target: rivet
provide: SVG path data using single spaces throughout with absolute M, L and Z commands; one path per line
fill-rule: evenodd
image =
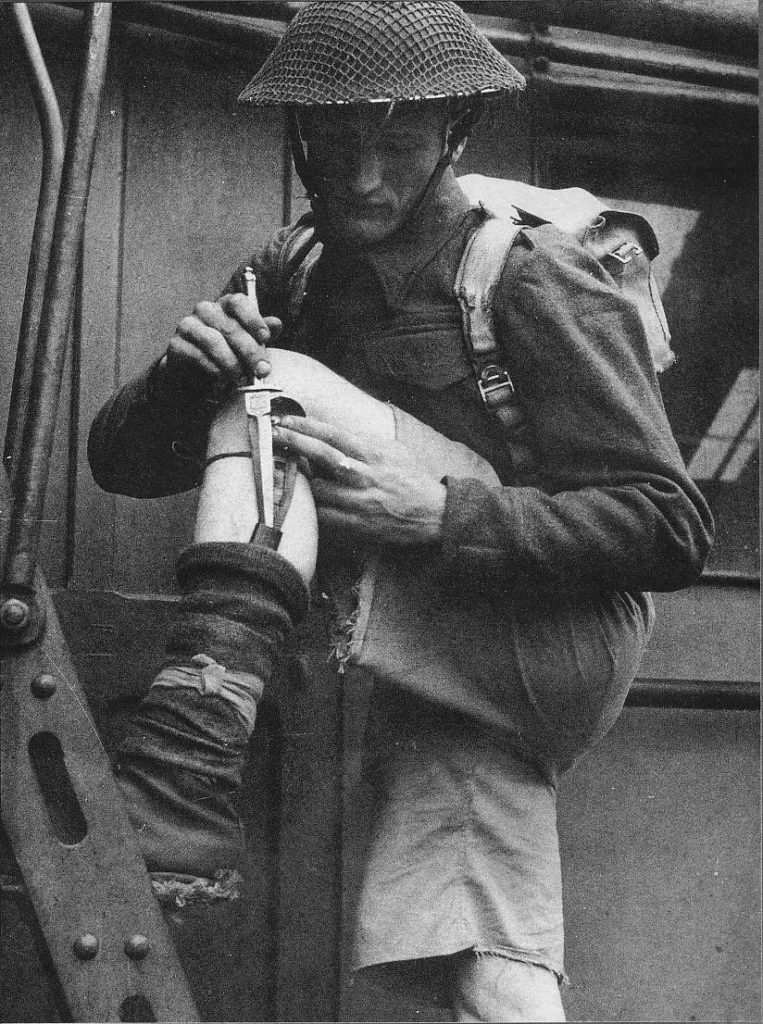
M 0 624 L 9 631 L 14 632 L 19 632 L 26 626 L 29 621 L 31 614 L 29 606 L 24 602 L 16 598 L 10 598 L 5 601 L 0 609 Z
M 80 960 L 91 960 L 97 955 L 99 948 L 99 941 L 97 937 L 91 933 L 83 933 L 77 937 L 73 944 L 74 953 Z
M 31 690 L 34 696 L 41 700 L 49 699 L 56 692 L 57 686 L 54 676 L 48 673 L 42 673 L 34 678 L 31 684 Z
M 150 942 L 146 936 L 138 933 L 133 935 L 125 942 L 124 951 L 128 958 L 135 960 L 142 960 L 147 956 L 150 951 Z

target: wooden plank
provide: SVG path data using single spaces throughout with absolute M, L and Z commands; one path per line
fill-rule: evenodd
M 475 129 L 457 166 L 457 174 L 476 173 L 524 181 L 532 181 L 532 151 L 533 143 L 532 120 L 532 98 L 524 93 L 520 98 L 514 96 L 487 101 L 485 114 Z M 518 59 L 513 61 L 519 71 L 526 75 L 529 69 L 525 60 Z
M 751 713 L 639 709 L 626 709 L 614 731 L 563 778 L 559 801 L 559 825 L 566 896 L 567 968 L 573 986 L 563 993 L 569 1020 L 640 1020 L 661 1021 L 758 1020 L 760 1008 L 760 833 L 759 716 Z
M 342 770 L 340 750 L 342 725 L 341 682 L 328 660 L 329 647 L 327 623 L 321 608 L 314 608 L 297 633 L 289 668 L 271 691 L 278 706 L 283 730 L 283 748 L 280 802 L 281 816 L 278 864 L 279 868 L 277 1001 L 275 1019 L 280 1021 L 339 1020 L 339 951 L 341 942 Z
M 641 666 L 640 675 L 644 678 L 723 680 L 738 682 L 760 682 L 760 596 L 757 588 L 722 585 L 707 583 L 682 592 L 655 595 L 657 618 L 654 633 Z
M 129 85 L 123 267 L 122 333 L 120 351 L 120 379 L 123 383 L 164 350 L 177 323 L 200 299 L 213 297 L 240 260 L 280 224 L 282 203 L 282 164 L 280 118 L 272 113 L 259 114 L 236 107 L 235 98 L 247 73 L 239 64 L 198 61 L 191 66 L 179 60 L 165 60 L 136 46 L 126 58 L 126 74 Z M 192 495 L 152 502 L 117 501 L 116 586 L 129 591 L 158 591 L 172 589 L 174 553 L 189 539 L 195 499 Z

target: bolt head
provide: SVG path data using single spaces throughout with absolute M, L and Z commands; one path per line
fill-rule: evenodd
M 56 692 L 57 684 L 54 676 L 48 673 L 41 673 L 31 682 L 31 689 L 34 696 L 41 700 L 47 700 Z
M 31 615 L 29 605 L 17 598 L 9 598 L 4 602 L 0 608 L 0 622 L 5 629 L 14 632 L 19 632 L 26 626 L 30 619 Z
M 99 941 L 97 937 L 91 933 L 83 933 L 77 937 L 73 944 L 74 954 L 81 960 L 91 960 L 97 955 L 99 948 Z
M 150 951 L 150 944 L 149 940 L 145 935 L 139 934 L 134 934 L 127 939 L 124 947 L 124 951 L 128 958 L 135 960 L 142 960 L 147 956 Z

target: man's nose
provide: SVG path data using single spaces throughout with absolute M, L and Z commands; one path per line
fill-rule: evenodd
M 371 193 L 381 184 L 383 176 L 383 168 L 381 156 L 375 146 L 364 146 L 356 152 L 351 169 L 350 182 L 353 192 L 359 195 L 367 195 Z

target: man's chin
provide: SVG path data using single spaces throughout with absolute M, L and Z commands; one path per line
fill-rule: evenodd
M 368 248 L 383 242 L 393 234 L 397 225 L 381 218 L 352 216 L 342 213 L 334 214 L 329 209 L 321 211 L 326 233 L 338 241 L 352 248 Z
M 352 222 L 348 223 L 336 223 L 335 236 L 344 243 L 354 248 L 367 248 L 382 243 L 393 234 L 394 229 L 379 224 L 364 222 Z

